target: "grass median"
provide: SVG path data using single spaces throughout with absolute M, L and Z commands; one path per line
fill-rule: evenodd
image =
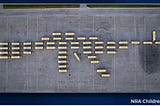
M 160 6 L 160 4 L 88 4 L 87 6 L 90 8 L 159 8 Z
M 54 5 L 50 4 L 46 5 L 45 4 L 33 5 L 35 4 L 30 5 L 26 4 L 27 5 L 20 5 L 16 4 L 18 5 L 10 4 L 4 4 L 3 7 L 5 9 L 30 9 L 43 8 L 78 8 L 81 6 L 77 4 L 52 4 Z

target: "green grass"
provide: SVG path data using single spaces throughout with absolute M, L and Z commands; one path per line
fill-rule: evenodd
M 145 8 L 143 7 L 150 8 L 156 8 L 160 7 L 160 4 L 91 4 L 87 5 L 88 7 L 93 8 Z
M 5 9 L 28 9 L 32 8 L 30 9 L 43 8 L 78 8 L 81 6 L 77 4 L 73 5 L 75 4 L 45 4 L 47 5 L 43 4 L 41 4 L 37 5 L 39 4 L 27 5 L 28 4 L 24 5 L 20 5 L 16 4 L 18 5 L 10 4 L 4 4 L 3 7 Z

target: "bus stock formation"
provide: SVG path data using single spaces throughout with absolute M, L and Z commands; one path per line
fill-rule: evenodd
M 128 49 L 129 45 L 129 44 L 136 45 L 141 45 L 139 44 L 147 45 L 151 45 L 155 44 L 156 45 L 160 45 L 160 41 L 157 41 L 156 38 L 156 31 L 152 31 L 152 40 L 150 41 L 145 41 L 141 42 L 137 40 L 135 42 L 135 40 L 130 42 L 122 40 L 122 41 L 117 42 L 112 40 L 108 41 L 104 41 L 99 39 L 98 37 L 94 36 L 87 37 L 83 36 L 76 37 L 76 34 L 73 32 L 68 32 L 64 33 L 60 32 L 53 32 L 51 36 L 43 36 L 40 41 L 33 42 L 29 41 L 23 42 L 0 42 L 0 59 L 20 59 L 25 55 L 31 55 L 34 51 L 35 50 L 43 50 L 41 49 L 53 50 L 58 49 L 58 72 L 63 73 L 65 73 L 69 71 L 68 65 L 68 50 L 69 48 L 75 50 L 73 53 L 74 56 L 77 61 L 80 62 L 81 60 L 81 53 L 78 52 L 79 49 L 83 49 L 82 54 L 86 55 L 88 59 L 89 59 L 91 64 L 98 64 L 101 62 L 100 61 L 97 57 L 97 55 L 104 54 L 112 55 L 116 55 L 117 53 L 117 48 L 120 49 Z M 107 69 L 105 68 L 97 68 L 95 72 L 100 73 L 100 76 L 106 78 L 111 77 L 111 75 Z

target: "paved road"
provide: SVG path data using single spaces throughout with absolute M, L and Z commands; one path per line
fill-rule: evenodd
M 3 4 L 0 4 L 0 9 L 3 9 Z

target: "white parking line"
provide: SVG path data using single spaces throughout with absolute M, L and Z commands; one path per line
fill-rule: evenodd
M 136 67 L 137 63 L 136 65 L 137 61 L 135 61 L 135 89 L 134 87 L 135 91 L 137 88 L 137 84 L 136 86 L 137 82 L 137 78 L 136 77 L 137 73 L 136 69 L 137 65 Z M 136 24 L 136 17 L 134 15 L 134 25 L 135 29 L 134 27 L 135 31 L 135 40 L 136 38 L 137 33 Z M 137 57 L 136 54 L 137 56 L 136 52 L 137 54 L 136 48 L 135 46 L 135 58 Z

